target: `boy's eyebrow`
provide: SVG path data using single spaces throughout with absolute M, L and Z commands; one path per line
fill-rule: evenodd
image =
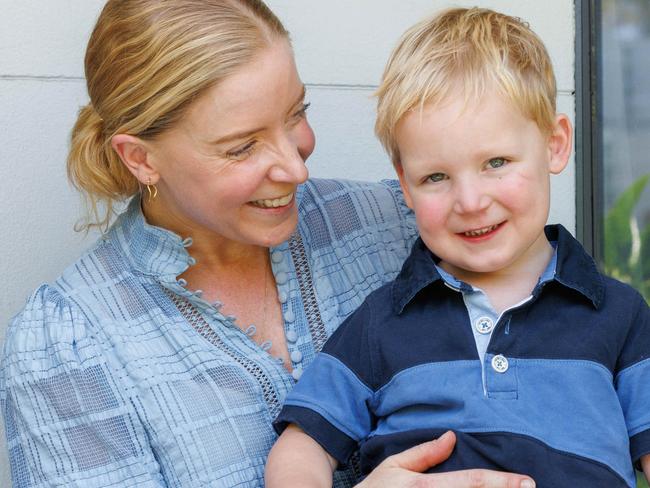
M 227 143 L 235 140 L 244 139 L 258 132 L 262 131 L 265 127 L 260 127 L 240 132 L 236 132 L 224 136 L 209 143 L 213 145 L 218 145 Z M 303 83 L 300 96 L 296 98 L 296 102 L 291 105 L 291 109 L 288 111 L 290 112 L 299 104 L 304 101 L 306 94 L 306 88 Z

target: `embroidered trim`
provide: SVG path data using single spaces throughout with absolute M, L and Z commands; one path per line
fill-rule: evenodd
M 294 265 L 305 312 L 315 352 L 320 352 L 327 339 L 327 333 L 322 318 L 314 290 L 312 276 L 303 242 L 299 232 L 295 232 L 288 241 L 289 248 Z M 362 475 L 360 467 L 360 457 L 357 450 L 350 458 L 346 471 L 351 474 L 356 483 L 362 479 Z
M 320 352 L 327 339 L 327 333 L 320 312 L 317 299 L 314 291 L 313 282 L 306 253 L 302 239 L 299 232 L 295 232 L 288 241 L 289 248 L 294 264 L 299 286 L 301 296 L 303 301 L 303 305 L 314 347 L 316 353 Z
M 263 396 L 269 410 L 271 417 L 275 418 L 279 412 L 280 408 L 280 404 L 277 392 L 271 380 L 264 372 L 260 366 L 250 359 L 237 353 L 233 348 L 229 346 L 221 339 L 202 315 L 200 311 L 191 302 L 184 298 L 163 287 L 165 293 L 194 330 L 210 343 L 232 358 L 235 362 L 239 364 L 254 378 L 261 387 Z

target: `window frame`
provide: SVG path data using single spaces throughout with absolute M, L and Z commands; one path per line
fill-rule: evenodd
M 576 65 L 575 70 L 576 127 L 575 144 L 576 172 L 576 237 L 600 265 L 604 262 L 604 225 L 603 202 L 603 160 L 602 113 L 601 69 L 599 58 L 601 51 L 601 0 L 575 0 L 576 37 L 575 42 Z

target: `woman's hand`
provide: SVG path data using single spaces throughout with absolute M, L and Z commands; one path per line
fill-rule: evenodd
M 398 487 L 437 488 L 535 488 L 535 483 L 531 478 L 522 475 L 479 469 L 432 474 L 421 474 L 427 469 L 447 459 L 451 453 L 455 444 L 455 435 L 451 431 L 446 433 L 438 439 L 424 443 L 387 458 L 362 482 L 355 488 L 394 488 Z

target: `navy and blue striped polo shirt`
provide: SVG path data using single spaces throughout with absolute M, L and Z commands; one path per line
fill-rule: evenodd
M 600 274 L 595 264 L 571 234 L 559 225 L 545 228 L 548 240 L 556 242 L 556 269 L 552 278 L 540 280 L 529 299 L 504 312 L 493 324 L 472 322 L 465 299 L 473 290 L 469 285 L 449 286 L 435 267 L 437 259 L 419 239 L 396 279 L 369 295 L 361 307 L 341 325 L 289 395 L 275 425 L 280 431 L 289 423 L 296 423 L 342 464 L 360 447 L 362 469 L 366 474 L 388 456 L 438 436 L 451 428 L 457 434 L 457 445 L 449 459 L 429 471 L 438 472 L 472 468 L 494 469 L 528 474 L 536 480 L 538 487 L 635 487 L 633 463 L 650 451 L 650 308 L 633 288 Z M 491 336 L 483 353 L 478 353 L 473 328 L 490 327 Z

